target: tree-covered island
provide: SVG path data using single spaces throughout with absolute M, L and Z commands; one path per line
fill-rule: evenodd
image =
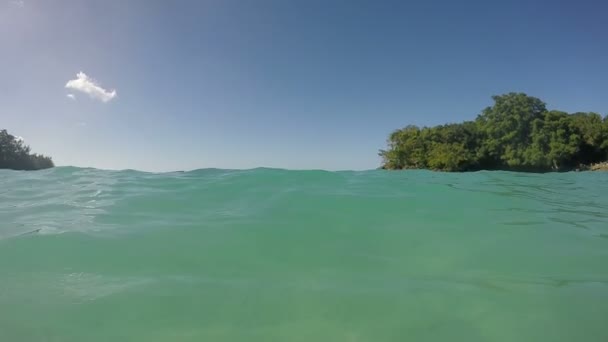
M 35 170 L 49 168 L 54 166 L 52 159 L 43 155 L 31 153 L 30 147 L 25 144 L 22 139 L 16 137 L 8 133 L 7 130 L 0 130 L 0 169 L 29 170 Z
M 387 142 L 388 148 L 379 152 L 383 160 L 382 169 L 429 169 L 441 171 L 503 170 L 533 172 L 563 171 L 608 168 L 608 118 L 592 112 L 570 114 L 555 110 L 547 110 L 545 103 L 539 99 L 522 93 L 511 93 L 493 97 L 494 105 L 483 110 L 481 114 L 473 121 L 428 127 L 407 126 L 390 134 Z

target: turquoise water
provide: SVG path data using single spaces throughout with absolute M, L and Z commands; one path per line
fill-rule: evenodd
M 0 171 L 0 341 L 608 341 L 608 173 L 525 174 L 501 172 L 450 174 L 420 171 L 392 172 L 375 171 L 357 172 L 291 171 L 264 169 L 241 171 L 209 170 L 161 174 L 62 167 L 38 172 Z

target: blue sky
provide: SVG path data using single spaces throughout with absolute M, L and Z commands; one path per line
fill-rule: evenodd
M 429 125 L 473 119 L 491 100 L 492 95 L 518 90 L 542 98 L 551 109 L 608 113 L 608 29 L 605 23 L 608 1 L 290 1 L 284 0 L 200 1 L 72 1 L 0 0 L 0 127 L 25 138 L 35 151 L 51 155 L 57 164 L 116 169 L 163 171 L 212 167 L 227 168 L 275 167 L 298 169 L 374 169 L 380 163 L 377 153 L 390 131 L 408 124 Z M 80 71 L 88 77 L 76 79 Z

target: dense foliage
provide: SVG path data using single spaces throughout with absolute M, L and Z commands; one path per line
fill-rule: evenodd
M 29 146 L 25 145 L 22 140 L 10 134 L 5 130 L 0 130 L 0 169 L 31 170 L 35 170 L 49 168 L 54 166 L 51 158 L 37 154 L 32 154 Z
M 494 105 L 483 110 L 475 121 L 420 128 L 416 126 L 409 126 L 395 131 L 388 137 L 388 150 L 381 150 L 380 155 L 383 159 L 383 169 L 429 169 L 447 171 L 502 170 L 545 172 L 546 171 L 563 171 L 584 168 L 592 164 L 608 160 L 608 116 L 604 118 L 595 113 L 580 113 L 570 114 L 559 111 L 549 111 L 541 100 L 522 93 L 511 93 L 493 97 Z

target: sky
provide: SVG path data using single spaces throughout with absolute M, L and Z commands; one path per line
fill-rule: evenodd
M 361 170 L 379 167 L 378 150 L 385 147 L 388 133 L 409 124 L 425 126 L 474 119 L 482 109 L 492 104 L 491 96 L 514 91 L 540 97 L 551 110 L 608 112 L 608 1 L 489 1 L 239 0 L 161 1 L 65 0 L 0 0 L 0 128 L 25 139 L 35 152 L 51 155 L 56 164 L 111 169 L 134 169 L 150 171 L 190 170 L 200 168 L 241 168 L 270 167 L 296 169 Z

